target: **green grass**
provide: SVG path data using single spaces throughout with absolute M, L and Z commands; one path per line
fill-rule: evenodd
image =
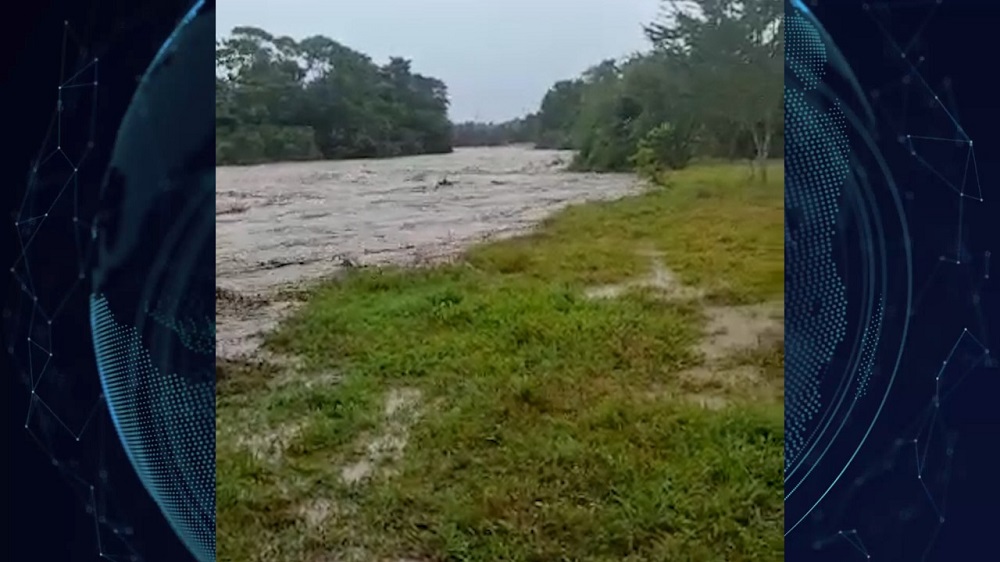
M 344 377 L 340 384 L 271 384 L 276 374 L 259 366 L 227 364 L 219 368 L 217 471 L 218 553 L 220 561 L 333 560 L 331 552 L 366 560 L 405 556 L 424 561 L 567 560 L 775 561 L 783 558 L 782 462 L 783 422 L 780 348 L 753 350 L 728 359 L 726 366 L 753 365 L 765 373 L 769 392 L 748 388 L 721 411 L 705 410 L 689 402 L 675 374 L 703 363 L 696 349 L 703 320 L 700 302 L 670 302 L 647 292 L 632 292 L 612 300 L 587 300 L 583 295 L 587 286 L 624 281 L 648 273 L 651 259 L 638 251 L 657 250 L 683 282 L 702 287 L 710 304 L 739 304 L 781 299 L 783 287 L 783 182 L 779 165 L 770 170 L 767 185 L 747 181 L 745 166 L 699 166 L 671 175 L 668 186 L 619 201 L 570 207 L 525 237 L 476 246 L 458 263 L 415 270 L 362 270 L 311 292 L 308 305 L 267 340 L 270 350 L 300 356 L 306 365 L 301 380 L 329 371 Z M 420 416 L 409 427 L 405 453 L 385 471 L 376 469 L 370 482 L 351 486 L 340 481 L 340 468 L 358 458 L 365 444 L 388 426 L 383 410 L 386 393 L 403 387 L 421 391 Z M 277 434 L 288 427 L 278 459 L 256 458 L 241 444 L 248 436 Z M 302 507 L 321 505 L 324 516 L 305 522 Z

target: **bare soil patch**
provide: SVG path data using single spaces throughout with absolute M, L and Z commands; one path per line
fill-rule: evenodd
M 687 399 L 708 409 L 718 410 L 729 406 L 726 394 L 741 393 L 763 383 L 761 369 L 751 365 L 733 367 L 726 364 L 726 360 L 742 353 L 771 348 L 783 342 L 783 300 L 745 306 L 705 306 L 706 325 L 703 338 L 697 347 L 706 360 L 704 365 L 683 371 L 677 376 L 685 390 Z M 650 273 L 645 277 L 620 283 L 590 288 L 585 294 L 592 299 L 617 298 L 630 289 L 651 288 L 669 300 L 699 301 L 705 293 L 696 288 L 683 285 L 664 262 L 664 253 L 640 249 L 639 254 L 650 258 Z M 660 391 L 652 391 L 651 396 L 657 395 Z

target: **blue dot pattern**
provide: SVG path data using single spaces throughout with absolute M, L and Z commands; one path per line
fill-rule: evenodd
M 818 86 L 823 76 L 827 60 L 826 53 L 819 32 L 799 14 L 796 13 L 787 19 L 786 30 L 786 36 L 789 40 L 786 44 L 786 65 L 798 79 L 806 89 L 812 89 Z
M 786 161 L 786 219 L 785 224 L 786 266 L 785 471 L 792 466 L 807 444 L 809 431 L 821 407 L 820 381 L 846 331 L 847 315 L 846 288 L 838 273 L 833 256 L 834 241 L 841 187 L 849 171 L 847 125 L 843 113 L 835 106 L 828 109 L 817 108 L 807 100 L 807 92 L 816 87 L 823 76 L 826 61 L 825 48 L 816 29 L 807 21 L 796 14 L 790 18 L 786 33 L 786 84 L 784 90 L 787 144 Z
M 115 426 L 138 475 L 173 527 L 199 561 L 215 560 L 215 485 L 214 386 L 206 383 L 196 383 L 172 373 L 159 373 L 152 363 L 151 358 L 135 328 L 118 322 L 113 316 L 104 296 L 92 295 L 91 300 L 91 323 L 98 366 L 105 395 Z
M 858 372 L 858 384 L 856 392 L 856 398 L 860 398 L 864 396 L 867 390 L 875 364 L 876 353 L 879 341 L 879 335 L 881 331 L 883 316 L 883 303 L 881 298 L 870 322 L 866 327 L 863 339 L 860 362 Z

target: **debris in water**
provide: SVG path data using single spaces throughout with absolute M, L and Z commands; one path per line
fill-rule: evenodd
M 346 256 L 339 256 L 339 263 L 341 267 L 351 268 L 355 268 L 361 265 L 351 258 Z

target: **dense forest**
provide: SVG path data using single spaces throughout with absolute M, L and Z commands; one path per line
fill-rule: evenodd
M 646 174 L 683 167 L 697 157 L 744 159 L 759 163 L 783 154 L 783 103 L 784 29 L 782 0 L 664 0 L 660 18 L 644 27 L 651 48 L 622 60 L 605 60 L 572 79 L 558 81 L 546 92 L 536 113 L 504 123 L 450 123 L 447 88 L 440 80 L 413 72 L 409 60 L 394 57 L 381 67 L 366 56 L 321 35 L 297 41 L 250 27 L 237 28 L 217 46 L 217 156 L 219 164 L 240 164 L 279 160 L 379 157 L 450 152 L 453 146 L 488 146 L 530 142 L 539 148 L 576 149 L 575 168 L 600 171 L 637 170 Z
M 446 153 L 452 150 L 452 127 L 447 116 L 448 101 L 446 85 L 440 80 L 413 72 L 410 61 L 394 57 L 381 67 L 365 55 L 325 37 L 316 36 L 297 41 L 287 37 L 275 37 L 263 30 L 251 27 L 239 27 L 218 43 L 216 55 L 216 149 L 218 164 L 242 164 L 286 160 L 386 157 L 425 153 Z

